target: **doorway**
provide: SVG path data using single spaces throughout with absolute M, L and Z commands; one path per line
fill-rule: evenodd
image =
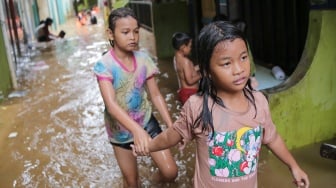
M 297 66 L 304 48 L 307 35 L 310 4 L 309 0 L 296 1 L 288 0 L 253 0 L 255 1 L 241 0 L 236 1 L 230 0 L 228 2 L 230 20 L 231 19 L 240 19 L 245 21 L 247 25 L 246 33 L 248 38 L 255 63 L 268 68 L 275 66 L 281 67 L 287 75 L 291 75 L 293 73 Z M 234 17 L 230 17 L 231 13 Z
M 309 16 L 310 6 L 310 0 L 295 1 L 291 0 L 214 0 L 215 8 L 212 15 L 223 15 L 228 20 L 235 22 L 246 22 L 246 27 L 245 31 L 248 39 L 254 62 L 257 69 L 257 79 L 259 75 L 260 81 L 267 84 L 260 89 L 272 87 L 280 84 L 283 80 L 276 80 L 271 69 L 276 66 L 280 68 L 287 79 L 295 70 L 300 60 L 305 45 L 305 41 L 307 36 Z M 272 81 L 269 83 L 265 82 Z

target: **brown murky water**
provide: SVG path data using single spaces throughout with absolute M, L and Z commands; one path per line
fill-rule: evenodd
M 48 45 L 29 52 L 27 57 L 21 58 L 19 65 L 19 74 L 20 92 L 15 93 L 24 96 L 12 98 L 3 102 L 0 106 L 0 187 L 8 188 L 13 187 L 109 187 L 118 188 L 123 186 L 120 172 L 114 156 L 112 148 L 108 142 L 103 125 L 103 104 L 92 69 L 94 63 L 108 47 L 103 25 L 77 27 L 73 19 L 61 28 L 67 32 L 66 40 L 54 42 Z M 311 182 L 311 187 L 336 188 L 336 161 L 319 157 L 319 144 L 314 144 L 309 146 L 291 151 L 310 176 Z M 174 183 L 158 185 L 150 182 L 151 173 L 156 170 L 150 158 L 146 157 L 139 157 L 139 168 L 143 187 L 156 187 L 187 188 L 191 187 L 195 157 L 193 143 L 190 143 L 182 154 L 173 148 L 174 156 L 179 167 L 179 175 Z M 260 161 L 259 170 L 259 188 L 281 188 L 294 187 L 291 176 L 287 168 L 264 148 Z M 161 73 L 158 79 L 160 88 L 167 101 L 172 117 L 176 118 L 180 106 L 176 99 L 177 82 L 171 59 L 159 59 L 158 63 Z M 141 43 L 149 52 L 153 52 L 153 36 L 142 34 Z

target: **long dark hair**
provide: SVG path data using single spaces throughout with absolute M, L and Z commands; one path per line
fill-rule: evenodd
M 238 38 L 242 39 L 245 43 L 246 47 L 248 48 L 247 40 L 245 37 L 243 32 L 233 24 L 227 21 L 215 21 L 205 26 L 200 32 L 198 39 L 198 59 L 200 70 L 201 76 L 202 76 L 198 92 L 198 95 L 203 97 L 203 105 L 202 110 L 194 125 L 194 129 L 199 126 L 202 121 L 202 131 L 204 132 L 209 131 L 207 132 L 214 133 L 214 128 L 212 114 L 212 109 L 215 104 L 225 107 L 225 105 L 221 98 L 217 97 L 217 89 L 214 84 L 210 77 L 210 60 L 214 49 L 218 43 L 228 40 L 231 41 Z M 252 87 L 250 78 L 247 83 L 247 86 L 243 89 L 244 95 L 253 105 L 256 111 L 255 99 L 252 93 L 254 89 Z M 208 99 L 210 97 L 214 102 L 210 104 L 211 108 L 209 108 L 209 103 Z

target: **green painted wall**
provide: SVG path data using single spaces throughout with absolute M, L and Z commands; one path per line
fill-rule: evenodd
M 308 33 L 305 48 L 297 69 L 303 69 L 307 68 L 308 70 L 300 81 L 293 86 L 283 91 L 277 93 L 269 94 L 270 104 L 273 120 L 289 148 L 294 148 L 322 141 L 336 137 L 336 33 L 336 10 L 314 10 L 310 12 Z M 294 72 L 294 77 L 297 77 Z
M 1 25 L 0 26 L 0 103 L 2 100 L 2 96 L 7 96 L 9 93 L 12 86 L 10 71 L 7 57 L 5 44 L 4 41 Z
M 186 2 L 174 2 L 170 3 L 153 3 L 153 18 L 154 32 L 156 40 L 156 47 L 157 57 L 161 58 L 170 57 L 174 56 L 174 51 L 172 46 L 171 39 L 173 33 L 178 31 L 183 32 L 189 32 L 189 26 L 188 11 Z

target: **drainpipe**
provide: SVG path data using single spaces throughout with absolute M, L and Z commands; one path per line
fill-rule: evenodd
M 5 49 L 7 57 L 8 64 L 9 66 L 12 83 L 12 87 L 15 89 L 19 88 L 18 87 L 17 78 L 16 79 L 15 68 L 14 63 L 12 57 L 13 57 L 10 52 L 10 47 L 12 47 L 14 51 L 14 49 L 13 45 L 11 45 L 7 34 L 5 33 L 8 33 L 8 29 L 7 26 L 11 24 L 5 24 L 7 23 L 6 20 L 0 20 L 2 32 L 3 33 L 3 37 L 5 45 Z M 0 18 L 6 18 L 5 14 L 1 10 L 0 14 Z M 8 14 L 7 5 L 7 4 L 5 4 L 6 11 Z M 10 34 L 10 36 L 12 42 L 12 37 Z M 15 56 L 14 57 L 15 59 Z
M 4 18 L 7 18 L 5 23 L 7 23 L 9 32 L 8 31 L 10 38 L 11 45 L 13 52 L 14 56 L 14 60 L 15 64 L 17 62 L 16 59 L 16 55 L 14 45 L 14 40 L 12 34 L 11 30 L 12 31 L 11 23 L 7 21 L 10 19 L 10 16 L 8 8 L 8 2 L 6 1 L 4 1 L 5 5 L 6 13 L 7 17 L 4 16 Z M 9 57 L 11 57 L 10 55 Z
M 194 51 L 198 48 L 198 44 L 196 39 L 198 36 L 202 25 L 201 20 L 201 12 L 202 14 L 201 6 L 201 2 L 197 0 L 189 0 L 187 4 L 188 4 L 189 19 L 191 31 L 192 36 L 194 39 L 194 44 L 195 48 L 193 48 L 193 54 L 195 54 L 195 59 L 198 59 L 198 56 L 197 51 Z
M 23 23 L 24 29 L 27 36 L 26 36 L 28 40 L 28 43 L 34 40 L 34 30 L 35 26 L 34 22 L 34 18 L 32 15 L 32 10 L 31 5 L 33 4 L 32 0 L 24 0 L 26 1 L 21 1 L 21 7 L 23 7 L 23 9 L 21 13 L 22 16 L 21 19 Z
M 14 6 L 13 0 L 9 0 L 9 5 L 10 13 L 13 29 L 15 39 L 16 49 L 17 47 L 18 56 L 21 56 L 20 46 L 19 41 L 19 39 L 17 31 L 16 18 Z

